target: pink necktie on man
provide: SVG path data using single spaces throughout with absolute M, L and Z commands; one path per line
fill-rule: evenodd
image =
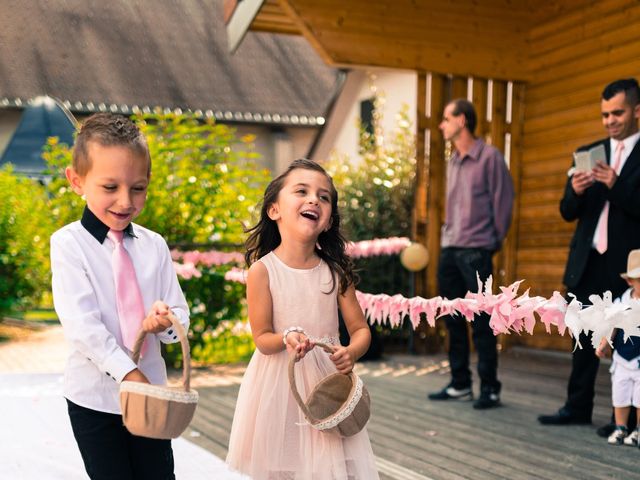
M 112 256 L 112 267 L 114 276 L 116 296 L 116 303 L 123 343 L 126 348 L 132 351 L 136 340 L 137 335 L 141 328 L 145 316 L 144 303 L 131 258 L 124 247 L 122 231 L 110 230 L 106 236 L 114 243 L 114 250 Z M 143 354 L 147 346 L 143 344 L 142 352 Z
M 608 247 L 608 224 L 609 202 L 607 201 L 604 206 L 597 226 L 598 227 L 597 233 L 596 250 L 601 254 L 605 253 Z M 616 146 L 615 157 L 613 165 L 614 172 L 619 175 L 619 169 L 624 148 L 624 144 L 621 140 Z

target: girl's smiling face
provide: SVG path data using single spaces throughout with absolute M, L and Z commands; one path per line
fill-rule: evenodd
M 112 230 L 122 230 L 127 227 L 140 212 L 145 204 L 149 179 L 149 167 L 147 159 L 127 146 L 104 146 L 96 142 L 90 142 L 88 146 L 88 153 L 91 167 L 83 177 L 69 167 L 66 172 L 67 177 L 74 191 L 80 195 L 84 195 L 88 207 L 94 215 Z
M 312 170 L 298 168 L 293 170 L 288 174 L 275 202 L 268 209 L 269 218 L 277 223 L 282 236 L 284 230 L 296 235 L 315 241 L 320 234 L 330 228 L 332 211 L 332 188 L 330 180 L 323 173 Z

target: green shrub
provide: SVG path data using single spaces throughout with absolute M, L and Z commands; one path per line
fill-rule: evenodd
M 366 240 L 374 238 L 411 237 L 411 218 L 413 205 L 416 161 L 415 156 L 415 137 L 406 106 L 397 114 L 396 129 L 387 137 L 381 126 L 383 117 L 379 111 L 380 97 L 374 101 L 373 135 L 361 128 L 359 149 L 362 159 L 354 163 L 343 155 L 334 155 L 327 164 L 327 169 L 332 176 L 340 195 L 341 224 L 348 239 L 352 241 Z M 361 282 L 357 287 L 363 292 L 411 295 L 411 276 L 400 264 L 397 255 L 358 259 L 355 264 L 361 271 Z
M 193 277 L 189 279 L 180 279 L 181 286 L 188 301 L 191 313 L 190 322 L 190 341 L 192 358 L 201 363 L 222 363 L 239 361 L 244 359 L 253 352 L 253 342 L 250 333 L 239 330 L 237 339 L 226 330 L 233 330 L 227 326 L 238 324 L 248 325 L 245 296 L 245 286 L 239 283 L 225 281 L 224 275 L 232 265 L 219 265 L 221 266 L 199 267 L 202 277 Z M 171 344 L 166 346 L 167 358 L 177 367 L 181 361 L 180 344 Z
M 257 167 L 254 160 L 259 156 L 252 149 L 252 135 L 237 139 L 233 127 L 210 122 L 202 123 L 192 116 L 155 114 L 134 118 L 147 138 L 152 160 L 152 172 L 146 205 L 136 222 L 161 234 L 170 245 L 183 245 L 219 243 L 239 243 L 244 240 L 242 222 L 249 222 L 257 202 L 261 198 L 268 172 Z M 53 179 L 49 186 L 53 214 L 59 226 L 78 220 L 85 204 L 68 186 L 63 170 L 71 163 L 71 149 L 51 139 L 43 155 L 49 166 Z
M 44 187 L 36 181 L 14 175 L 10 167 L 6 167 L 0 170 L 0 314 L 35 306 L 37 305 L 43 293 L 49 290 L 50 273 L 49 248 L 48 239 L 53 227 Z

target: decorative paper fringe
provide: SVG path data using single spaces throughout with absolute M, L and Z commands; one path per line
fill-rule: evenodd
M 640 300 L 632 300 L 630 305 L 613 303 L 611 292 L 607 291 L 601 296 L 592 294 L 589 298 L 591 305 L 583 309 L 583 305 L 571 293 L 572 301 L 568 304 L 560 293 L 555 291 L 549 299 L 539 296 L 529 297 L 529 289 L 518 297 L 518 290 L 522 280 L 515 282 L 507 287 L 499 287 L 500 293 L 492 294 L 492 277 L 489 277 L 484 286 L 478 277 L 478 293 L 468 292 L 465 297 L 450 300 L 439 296 L 427 299 L 420 297 L 407 298 L 401 295 L 371 294 L 356 291 L 356 296 L 369 322 L 382 324 L 388 322 L 393 326 L 400 326 L 407 315 L 415 329 L 420 322 L 422 314 L 430 326 L 434 326 L 436 319 L 444 315 L 453 314 L 462 315 L 469 321 L 473 321 L 475 314 L 483 312 L 490 316 L 490 325 L 495 334 L 525 333 L 533 334 L 536 321 L 543 322 L 547 333 L 551 333 L 551 326 L 555 326 L 562 336 L 567 329 L 576 340 L 576 348 L 582 347 L 578 340 L 579 334 L 592 332 L 591 340 L 594 347 L 598 346 L 602 338 L 610 339 L 614 327 L 624 331 L 625 341 L 631 336 L 640 336 Z M 236 268 L 225 275 L 226 280 L 246 283 L 245 270 Z

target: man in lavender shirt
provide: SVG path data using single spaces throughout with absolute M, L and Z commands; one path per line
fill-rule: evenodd
M 442 229 L 441 250 L 438 269 L 438 283 L 441 296 L 451 299 L 465 296 L 468 291 L 477 292 L 477 273 L 484 282 L 492 272 L 492 255 L 499 249 L 510 225 L 514 193 L 511 177 L 503 157 L 496 148 L 475 137 L 476 113 L 472 103 L 464 99 L 456 99 L 446 106 L 440 128 L 445 139 L 452 142 L 455 152 L 448 162 L 447 173 L 447 198 L 445 222 Z M 469 366 L 469 344 L 466 318 L 457 315 L 445 317 L 449 338 L 449 359 L 452 377 L 451 381 L 443 390 L 428 395 L 430 400 L 473 400 L 471 373 Z M 481 382 L 479 399 L 472 405 L 477 409 L 485 409 L 499 406 L 501 385 L 497 377 L 497 341 L 489 325 L 489 315 L 476 315 L 472 324 L 474 344 L 478 355 L 478 373 Z

